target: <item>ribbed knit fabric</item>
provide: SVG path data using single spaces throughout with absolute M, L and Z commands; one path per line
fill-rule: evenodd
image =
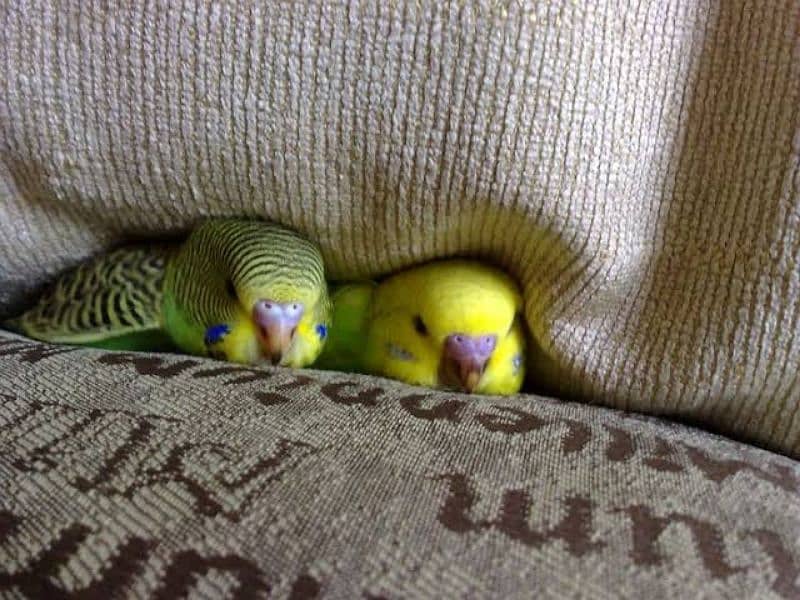
M 526 318 L 540 347 L 531 364 L 534 383 L 561 396 L 652 413 L 682 415 L 795 455 L 800 453 L 800 48 L 800 1 L 731 1 L 471 2 L 128 2 L 113 8 L 81 0 L 53 2 L 6 1 L 1 9 L 0 94 L 0 303 L 7 311 L 59 270 L 133 235 L 155 236 L 181 231 L 206 215 L 245 214 L 273 219 L 301 230 L 319 243 L 334 277 L 378 275 L 432 257 L 465 254 L 489 257 L 509 269 L 524 286 Z

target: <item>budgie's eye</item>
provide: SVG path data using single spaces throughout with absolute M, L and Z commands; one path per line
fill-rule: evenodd
M 237 296 L 236 290 L 234 285 L 231 279 L 227 279 L 226 282 L 226 293 L 232 298 L 236 298 Z
M 428 333 L 428 330 L 420 315 L 416 315 L 413 321 L 416 332 L 425 337 Z

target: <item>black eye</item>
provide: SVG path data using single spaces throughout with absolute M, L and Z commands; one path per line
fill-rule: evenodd
M 420 335 L 425 336 L 428 334 L 428 330 L 425 324 L 420 316 L 416 315 L 413 320 L 414 328 Z
M 235 287 L 232 281 L 233 280 L 228 279 L 227 281 L 226 279 L 226 293 L 232 298 L 236 298 L 237 295 Z

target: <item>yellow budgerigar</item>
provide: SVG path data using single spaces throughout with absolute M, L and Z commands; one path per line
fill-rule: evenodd
M 453 259 L 433 262 L 395 274 L 377 284 L 369 282 L 350 284 L 334 289 L 332 296 L 334 307 L 333 322 L 327 346 L 315 366 L 382 375 L 412 384 L 484 394 L 508 395 L 518 392 L 524 381 L 526 342 L 521 316 L 521 295 L 513 280 L 500 270 L 476 261 Z

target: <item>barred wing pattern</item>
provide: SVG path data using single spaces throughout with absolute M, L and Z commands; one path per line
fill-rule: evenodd
M 81 265 L 61 277 L 42 295 L 34 306 L 11 323 L 12 327 L 31 337 L 50 342 L 80 344 L 96 342 L 109 338 L 161 328 L 161 303 L 166 263 L 176 249 L 176 245 L 156 244 L 121 248 Z

